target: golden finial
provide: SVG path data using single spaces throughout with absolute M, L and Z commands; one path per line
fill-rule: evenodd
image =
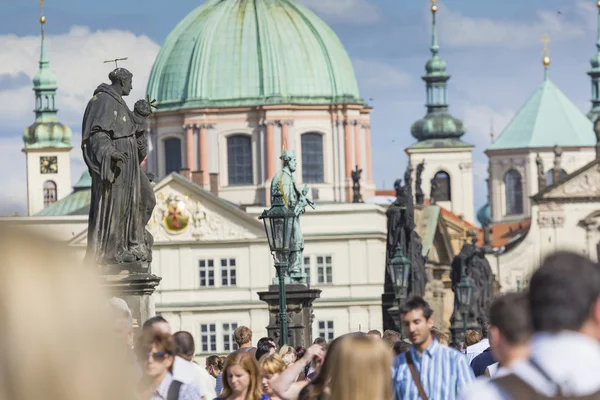
M 597 4 L 597 8 L 599 8 L 600 10 L 600 0 L 598 0 Z
M 431 0 L 432 5 L 431 6 L 431 10 L 434 14 L 437 10 L 438 9 L 436 4 L 437 0 Z M 599 4 L 600 4 L 600 0 L 599 0 Z
M 40 19 L 40 23 L 43 24 L 46 22 L 46 19 L 44 15 L 43 14 L 43 0 L 40 0 L 39 2 L 40 12 L 41 14 Z
M 542 43 L 544 44 L 543 53 L 543 64 L 546 69 L 550 64 L 550 61 L 548 45 L 550 42 L 549 34 L 545 33 L 542 37 Z

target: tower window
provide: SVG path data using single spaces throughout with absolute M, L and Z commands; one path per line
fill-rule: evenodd
M 451 183 L 449 174 L 443 171 L 438 171 L 435 176 L 434 179 L 437 184 L 437 189 L 436 194 L 435 201 L 451 201 Z
M 301 146 L 302 152 L 301 156 L 302 160 L 302 183 L 323 183 L 324 179 L 323 166 L 324 163 L 323 158 L 323 135 L 316 133 L 307 133 L 302 135 L 301 140 Z
M 546 185 L 549 186 L 555 183 L 554 180 L 554 171 L 555 170 L 551 169 L 546 173 Z M 565 177 L 567 176 L 567 172 L 563 169 L 561 169 L 560 174 L 560 176 L 559 176 L 561 180 Z
M 44 207 L 45 208 L 46 208 L 52 204 L 57 201 L 57 187 L 55 182 L 53 181 L 46 181 L 43 185 Z
M 523 188 L 521 175 L 516 169 L 511 169 L 506 174 L 504 178 L 505 192 L 506 214 L 510 215 L 523 214 Z
M 177 172 L 181 169 L 182 163 L 181 144 L 181 140 L 178 138 L 169 138 L 164 140 L 165 160 L 165 176 L 173 172 Z
M 230 185 L 249 185 L 253 184 L 253 172 L 252 153 L 251 136 L 240 134 L 228 137 L 227 142 L 228 181 Z

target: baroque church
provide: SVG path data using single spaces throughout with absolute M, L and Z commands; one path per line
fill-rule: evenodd
M 313 337 L 331 338 L 356 330 L 383 329 L 382 294 L 384 288 L 387 233 L 386 210 L 395 197 L 394 192 L 375 188 L 372 173 L 370 106 L 361 98 L 351 61 L 334 31 L 303 5 L 288 0 L 208 1 L 189 13 L 166 38 L 152 69 L 147 91 L 158 107 L 152 118 L 149 138 L 150 152 L 143 165 L 153 175 L 157 205 L 148 227 L 155 239 L 152 272 L 163 278 L 153 297 L 156 311 L 169 320 L 175 330 L 187 330 L 195 336 L 198 358 L 234 349 L 233 330 L 240 325 L 250 326 L 256 337 L 266 336 L 270 313 L 256 293 L 267 290 L 276 274 L 259 214 L 270 206 L 269 183 L 281 166 L 280 155 L 284 149 L 295 151 L 298 162 L 295 178 L 299 185 L 307 184 L 317 207 L 300 217 L 305 241 L 303 265 L 311 287 L 322 290 L 314 305 Z M 486 152 L 490 160 L 490 203 L 475 214 L 473 203 L 472 145 L 461 140 L 467 127 L 449 113 L 447 64 L 440 56 L 436 25 L 437 7 L 433 3 L 431 57 L 425 64 L 426 115 L 414 123 L 410 131 L 416 140 L 406 151 L 412 169 L 425 160 L 421 189 L 427 199 L 414 207 L 416 229 L 422 239 L 428 279 L 426 297 L 434 307 L 435 324 L 447 332 L 454 303 L 449 268 L 470 234 L 477 233 L 476 217 L 489 234 L 478 234 L 496 247 L 490 261 L 503 291 L 515 288 L 517 278 L 524 282 L 529 271 L 522 270 L 524 257 L 538 266 L 541 253 L 572 243 L 588 243 L 587 252 L 598 242 L 598 202 L 590 201 L 587 190 L 598 190 L 594 131 L 591 122 L 547 79 Z M 35 122 L 25 130 L 23 150 L 27 165 L 28 217 L 1 218 L 5 222 L 36 227 L 67 243 L 83 259 L 92 182 L 87 170 L 71 188 L 69 158 L 72 131 L 58 121 L 56 100 L 57 78 L 51 72 L 44 45 L 43 18 L 39 72 L 34 78 Z M 600 112 L 600 54 L 590 73 L 596 89 L 592 114 Z M 363 203 L 352 203 L 352 170 L 363 169 L 360 181 Z M 558 221 L 573 230 L 580 230 L 588 242 L 552 226 Z M 545 167 L 543 189 L 541 185 L 538 157 Z M 570 201 L 558 200 L 562 192 Z

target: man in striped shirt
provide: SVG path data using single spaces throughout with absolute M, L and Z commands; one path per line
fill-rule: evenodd
M 433 321 L 431 317 L 433 312 L 428 303 L 420 297 L 415 296 L 408 299 L 402 306 L 400 310 L 402 326 L 412 343 L 410 351 L 397 356 L 394 362 L 393 373 L 393 380 L 395 387 L 395 400 L 454 400 L 465 386 L 474 379 L 473 373 L 467 362 L 465 355 L 451 348 L 440 345 L 436 339 L 432 337 L 431 332 Z M 418 378 L 428 399 L 423 399 L 419 394 L 418 385 L 413 378 L 407 360 L 412 359 Z

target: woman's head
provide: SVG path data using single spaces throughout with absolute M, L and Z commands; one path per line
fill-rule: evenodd
M 218 374 L 222 372 L 224 363 L 223 359 L 220 356 L 216 355 L 212 355 L 206 358 L 206 368 L 207 370 L 211 375 L 212 376 L 216 378 Z
M 296 361 L 297 357 L 296 351 L 294 347 L 287 345 L 285 345 L 280 348 L 279 355 L 280 355 L 282 359 L 287 365 L 292 364 Z
M 265 354 L 271 355 L 270 354 L 276 353 L 277 347 L 275 343 L 272 338 L 266 337 L 262 337 L 257 343 L 257 349 L 255 355 L 256 361 L 260 360 Z
M 479 342 L 480 340 L 480 336 L 478 332 L 474 330 L 468 330 L 466 331 L 465 342 L 466 346 L 470 346 L 475 344 Z
M 223 373 L 223 390 L 219 398 L 228 398 L 231 394 L 238 395 L 246 393 L 246 399 L 251 400 L 258 400 L 261 395 L 261 379 L 257 363 L 250 352 L 234 352 L 228 356 L 225 362 Z
M 277 379 L 280 373 L 284 371 L 287 367 L 286 363 L 282 359 L 279 355 L 272 354 L 274 355 L 267 355 L 263 356 L 259 362 L 259 367 L 262 378 L 262 392 L 270 396 L 274 394 L 271 388 L 271 382 Z
M 390 369 L 392 365 L 392 355 L 388 348 L 380 341 L 364 335 L 349 335 L 341 338 L 339 344 L 329 348 L 323 369 L 325 370 L 325 364 L 336 366 L 332 369 L 327 368 L 329 380 L 328 386 L 330 394 L 329 400 L 360 400 L 365 399 L 392 400 Z
M 0 333 L 0 342 L 3 348 L 0 369 L 0 399 L 22 400 L 37 399 L 60 400 L 98 400 L 107 399 L 122 400 L 134 398 L 135 391 L 132 365 L 126 361 L 123 337 L 117 335 L 114 323 L 111 319 L 112 309 L 107 295 L 98 284 L 98 277 L 93 274 L 94 268 L 83 266 L 80 260 L 72 257 L 73 249 L 67 249 L 65 244 L 51 240 L 13 226 L 0 223 L 0 320 L 4 323 Z
M 142 334 L 139 339 L 138 345 L 136 349 L 143 371 L 144 375 L 150 378 L 158 378 L 165 375 L 171 368 L 174 362 L 175 346 L 173 338 L 170 334 L 151 330 L 145 330 Z

